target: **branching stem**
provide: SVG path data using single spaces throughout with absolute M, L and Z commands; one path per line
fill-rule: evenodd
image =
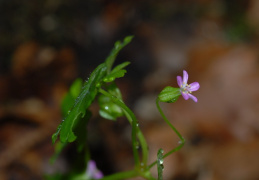
M 179 132 L 170 122 L 166 117 L 161 108 L 159 104 L 159 100 L 157 97 L 156 102 L 157 109 L 159 110 L 159 112 L 164 120 L 171 128 L 177 135 L 180 139 L 179 144 L 177 147 L 172 150 L 168 152 L 164 155 L 163 154 L 163 158 L 167 157 L 168 156 L 174 152 L 175 152 L 181 149 L 183 146 L 185 142 L 185 140 L 181 134 Z M 156 161 L 153 162 L 153 163 L 148 166 L 148 169 L 152 168 L 155 164 L 156 166 Z

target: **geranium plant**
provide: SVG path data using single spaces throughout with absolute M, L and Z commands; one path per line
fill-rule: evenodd
M 127 62 L 120 64 L 113 68 L 114 62 L 120 50 L 130 43 L 133 37 L 128 35 L 122 42 L 118 41 L 115 43 L 114 47 L 104 63 L 100 64 L 91 74 L 88 80 L 84 82 L 80 79 L 75 80 L 63 101 L 61 106 L 64 119 L 63 119 L 52 137 L 53 144 L 56 143 L 55 148 L 56 152 L 52 158 L 53 162 L 58 155 L 67 144 L 76 141 L 78 151 L 78 155 L 82 157 L 85 161 L 81 168 L 74 172 L 64 175 L 55 176 L 56 179 L 75 179 L 86 180 L 91 179 L 114 180 L 125 179 L 135 177 L 142 177 L 145 179 L 152 180 L 156 179 L 161 180 L 163 179 L 163 159 L 184 146 L 185 140 L 182 136 L 166 117 L 160 107 L 159 102 L 163 102 L 172 103 L 176 102 L 181 94 L 185 100 L 190 98 L 196 102 L 197 102 L 197 98 L 191 94 L 193 91 L 197 91 L 200 86 L 198 82 L 191 83 L 189 86 L 187 83 L 188 79 L 188 75 L 186 71 L 183 71 L 183 78 L 180 76 L 177 77 L 179 88 L 169 87 L 164 88 L 158 96 L 156 103 L 158 110 L 165 121 L 177 135 L 180 139 L 179 144 L 172 150 L 164 154 L 163 149 L 158 149 L 157 158 L 153 163 L 148 164 L 148 157 L 149 150 L 144 136 L 139 126 L 138 121 L 132 111 L 124 102 L 120 91 L 115 82 L 116 78 L 122 78 L 126 72 L 126 67 L 131 63 Z M 118 117 L 126 116 L 132 128 L 131 131 L 132 149 L 133 153 L 135 168 L 129 171 L 112 174 L 104 176 L 101 171 L 97 168 L 95 163 L 91 158 L 87 145 L 87 133 L 86 128 L 91 115 L 89 108 L 95 99 L 97 99 L 100 107 L 99 114 L 105 119 L 116 121 Z M 152 176 L 150 170 L 150 169 L 157 164 L 158 176 L 156 177 Z M 53 178 L 54 176 L 48 176 L 49 179 Z M 141 152 L 139 152 L 139 145 L 141 148 Z

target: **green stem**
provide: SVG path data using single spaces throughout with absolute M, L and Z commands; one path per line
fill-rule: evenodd
M 174 127 L 166 117 L 163 112 L 160 106 L 159 105 L 159 100 L 157 97 L 156 102 L 156 104 L 159 111 L 162 117 L 165 121 L 173 130 L 178 136 L 181 140 L 182 141 L 184 141 L 184 139 L 177 129 Z
M 163 112 L 159 104 L 159 100 L 157 97 L 156 102 L 157 109 L 159 110 L 159 111 L 162 117 L 169 126 L 170 126 L 180 139 L 179 144 L 181 144 L 172 150 L 168 152 L 164 155 L 163 154 L 163 158 L 165 158 L 170 155 L 174 152 L 175 152 L 181 149 L 183 146 L 185 142 L 185 140 L 181 134 L 179 132 L 170 122 L 166 117 Z M 153 163 L 148 166 L 148 169 L 152 168 L 155 164 L 156 166 L 156 161 L 153 162 Z
M 145 139 L 144 136 L 138 126 L 137 120 L 134 114 L 122 101 L 122 100 L 111 94 L 102 89 L 99 89 L 99 92 L 106 96 L 110 97 L 112 101 L 123 109 L 127 118 L 132 126 L 132 136 L 133 152 L 135 163 L 137 166 L 137 168 L 144 168 L 143 170 L 146 168 L 148 156 L 148 147 Z M 142 161 L 140 165 L 138 150 L 139 146 L 138 148 L 137 136 L 138 138 L 141 146 L 142 152 Z

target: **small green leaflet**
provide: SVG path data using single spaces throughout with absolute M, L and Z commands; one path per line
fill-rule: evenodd
M 158 96 L 159 101 L 163 102 L 172 103 L 176 102 L 180 95 L 181 95 L 180 90 L 179 88 L 174 88 L 170 86 L 165 87 L 163 90 L 162 90 Z
M 105 62 L 107 66 L 107 69 L 108 73 L 110 72 L 113 64 L 117 56 L 121 49 L 131 42 L 131 41 L 133 37 L 134 36 L 128 36 L 124 38 L 123 42 L 118 41 L 116 42 L 115 43 L 114 47 L 111 52 L 110 55 L 106 58 Z
M 100 95 L 98 99 L 98 101 L 100 108 L 99 113 L 103 118 L 111 120 L 115 120 L 119 117 L 123 116 L 124 113 L 123 112 L 121 108 L 113 102 L 112 102 L 111 98 L 104 95 Z M 102 80 L 107 83 L 109 82 L 112 82 L 117 78 L 123 77 L 125 75 L 126 71 L 124 68 L 130 64 L 130 62 L 125 62 L 123 63 L 118 65 L 111 71 L 109 75 L 108 75 Z M 111 83 L 106 87 L 108 91 L 108 92 L 117 97 L 121 99 L 122 97 L 119 88 L 117 87 L 115 83 Z
M 120 64 L 113 68 L 110 74 L 112 74 L 124 68 L 130 64 L 131 63 L 127 61 L 125 62 L 124 62 Z
M 122 68 L 124 68 L 130 64 L 130 62 L 125 62 L 123 63 L 118 65 L 114 68 L 113 69 L 110 73 L 110 74 L 105 77 L 103 81 L 106 82 L 111 82 L 115 80 L 116 78 L 120 78 L 124 76 L 127 71 L 124 69 Z
M 97 84 L 99 84 L 106 75 L 107 71 L 107 69 L 106 64 L 103 63 L 98 66 L 93 72 L 90 77 L 88 81 L 84 86 L 80 94 L 76 100 L 74 105 L 71 110 L 67 116 L 58 127 L 57 131 L 53 134 L 52 139 L 53 143 L 55 142 L 57 138 L 59 133 L 60 133 L 60 138 L 61 142 L 73 142 L 76 138 L 75 134 L 73 132 L 73 128 L 75 121 L 79 118 L 83 118 L 85 114 L 86 110 L 91 104 L 93 100 L 94 100 L 97 93 Z

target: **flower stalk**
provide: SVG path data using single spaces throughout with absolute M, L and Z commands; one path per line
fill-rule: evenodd
M 132 126 L 132 136 L 133 152 L 136 168 L 140 168 L 145 169 L 147 165 L 148 153 L 148 147 L 145 139 L 144 136 L 140 130 L 138 126 L 137 120 L 134 114 L 122 101 L 122 100 L 113 95 L 106 91 L 102 89 L 99 89 L 99 92 L 104 95 L 110 97 L 113 102 L 122 108 L 125 112 L 125 114 L 129 122 Z M 142 151 L 142 159 L 141 164 L 139 158 L 138 149 L 139 149 L 138 145 L 139 144 L 140 144 Z M 138 144 L 137 138 L 138 138 L 139 142 Z
M 164 155 L 163 154 L 163 158 L 165 158 L 174 152 L 175 152 L 181 149 L 185 143 L 185 140 L 178 130 L 174 127 L 166 117 L 161 108 L 159 104 L 159 98 L 157 98 L 156 101 L 156 105 L 159 112 L 164 120 L 171 128 L 177 135 L 180 139 L 179 145 L 175 148 L 172 150 L 168 152 Z M 149 165 L 148 168 L 148 169 L 152 168 L 155 164 L 156 166 L 156 161 L 155 161 Z

